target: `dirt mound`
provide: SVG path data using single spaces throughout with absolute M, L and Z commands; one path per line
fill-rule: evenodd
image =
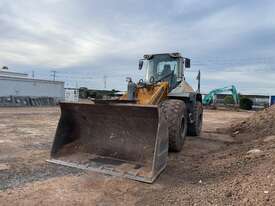
M 245 135 L 246 135 L 251 138 L 255 138 L 268 136 L 271 135 L 275 135 L 275 105 L 261 111 L 257 112 L 253 115 L 242 121 L 231 125 L 231 128 L 232 136 Z

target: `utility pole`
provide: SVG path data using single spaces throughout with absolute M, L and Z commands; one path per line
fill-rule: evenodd
M 52 73 L 51 76 L 53 76 L 53 81 L 55 81 L 56 77 L 56 71 L 54 70 L 50 72 Z
M 197 92 L 200 92 L 200 88 L 201 78 L 201 73 L 199 69 L 198 74 L 196 78 L 198 81 L 198 85 Z
M 103 76 L 104 82 L 104 89 L 106 89 L 107 81 L 107 76 L 105 75 Z
M 34 78 L 35 74 L 34 76 L 34 71 L 32 71 L 32 76 L 33 80 Z

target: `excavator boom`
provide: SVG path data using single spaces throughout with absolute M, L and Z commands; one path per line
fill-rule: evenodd
M 239 104 L 239 97 L 236 87 L 234 85 L 230 85 L 232 86 L 229 86 L 221 88 L 214 89 L 209 92 L 203 99 L 203 101 L 202 101 L 204 105 L 210 105 L 213 101 L 216 94 L 219 94 L 225 92 L 229 92 L 227 91 L 231 92 L 232 95 L 234 100 L 235 104 Z

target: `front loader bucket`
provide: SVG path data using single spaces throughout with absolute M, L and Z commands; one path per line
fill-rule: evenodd
M 111 175 L 121 176 L 140 181 L 152 183 L 158 175 L 166 166 L 168 151 L 168 130 L 167 125 L 157 106 L 146 106 L 123 104 L 94 104 L 72 103 L 60 103 L 61 111 L 61 116 L 53 143 L 51 154 L 52 159 L 48 161 L 50 162 L 88 170 L 95 171 Z

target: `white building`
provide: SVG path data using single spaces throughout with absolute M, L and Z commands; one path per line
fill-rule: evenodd
M 65 88 L 65 101 L 68 102 L 78 102 L 79 100 L 79 89 L 75 88 Z
M 1 69 L 0 72 L 0 76 L 16 77 L 21 77 L 25 78 L 23 77 L 27 78 L 28 76 L 28 74 L 24 73 L 12 72 L 6 69 Z
M 1 69 L 3 70 L 0 70 L 0 97 L 10 97 L 8 96 L 17 97 L 36 97 L 34 98 L 45 97 L 52 98 L 56 102 L 64 100 L 65 91 L 64 90 L 64 82 L 58 81 L 52 81 L 48 80 L 36 79 L 29 78 L 27 74 L 23 73 L 13 72 L 11 72 L 5 69 L 5 70 Z

